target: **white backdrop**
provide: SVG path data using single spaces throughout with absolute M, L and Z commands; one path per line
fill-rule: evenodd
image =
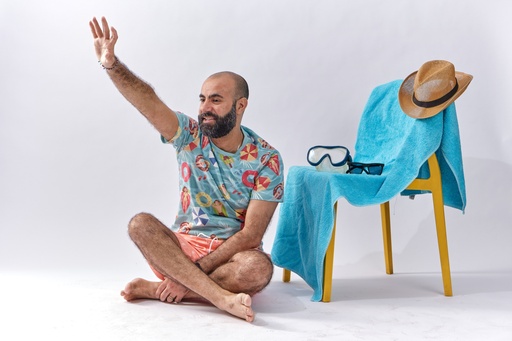
M 215 71 L 232 70 L 246 77 L 252 94 L 244 122 L 281 151 L 286 167 L 305 164 L 305 153 L 312 144 L 344 145 L 353 150 L 360 115 L 373 86 L 405 77 L 429 59 L 447 59 L 459 70 L 474 75 L 474 80 L 457 102 L 466 179 L 468 203 L 466 213 L 446 208 L 452 272 L 511 271 L 512 169 L 510 100 L 512 3 L 504 0 L 354 1 L 255 0 L 125 1 L 4 0 L 0 3 L 0 189 L 0 269 L 82 272 L 138 273 L 148 270 L 126 233 L 127 222 L 138 211 L 150 212 L 170 224 L 178 207 L 177 170 L 173 149 L 160 143 L 158 134 L 120 95 L 96 62 L 88 22 L 94 16 L 105 16 L 119 32 L 117 54 L 133 71 L 152 84 L 169 107 L 196 116 L 200 86 L 205 78 Z M 398 198 L 391 201 L 396 271 L 438 272 L 439 265 L 430 195 L 415 199 Z M 355 208 L 342 201 L 336 248 L 336 270 L 349 274 L 364 271 L 384 271 L 379 212 L 378 207 Z M 277 213 L 265 238 L 266 249 L 270 252 L 277 221 Z

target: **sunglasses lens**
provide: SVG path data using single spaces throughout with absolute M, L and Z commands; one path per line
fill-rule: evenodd
M 363 168 L 361 167 L 354 166 L 350 166 L 348 173 L 353 174 L 361 174 L 363 172 Z
M 368 173 L 374 175 L 380 175 L 382 173 L 383 167 L 382 165 L 371 165 L 367 167 L 367 169 Z

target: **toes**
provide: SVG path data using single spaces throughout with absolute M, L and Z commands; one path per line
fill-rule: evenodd
M 237 295 L 237 299 L 238 301 L 242 306 L 242 310 L 246 321 L 251 322 L 254 320 L 254 312 L 251 307 L 252 303 L 252 299 L 250 295 L 244 294 L 242 293 Z
M 252 304 L 252 300 L 251 296 L 250 296 L 246 294 L 241 293 L 240 295 L 239 293 L 237 298 L 240 303 L 245 306 L 250 307 Z
M 245 320 L 249 322 L 252 322 L 254 319 L 254 313 L 252 309 L 248 307 L 247 306 L 245 313 L 246 317 L 245 315 Z

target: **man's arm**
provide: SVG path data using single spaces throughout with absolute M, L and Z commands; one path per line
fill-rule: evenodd
M 130 71 L 115 55 L 114 48 L 118 38 L 117 32 L 114 27 L 110 28 L 105 18 L 103 16 L 101 28 L 95 17 L 89 24 L 94 40 L 95 51 L 98 59 L 109 75 L 114 84 L 124 97 L 142 113 L 159 132 L 165 139 L 170 140 L 175 134 L 178 128 L 178 120 L 175 113 L 169 107 L 164 104 L 156 94 L 153 88 Z
M 248 207 L 246 217 L 244 228 L 229 238 L 220 246 L 215 251 L 204 257 L 199 261 L 201 268 L 207 273 L 211 272 L 221 265 L 226 263 L 237 253 L 257 248 L 261 245 L 261 242 L 273 215 L 278 203 L 259 200 L 251 200 Z

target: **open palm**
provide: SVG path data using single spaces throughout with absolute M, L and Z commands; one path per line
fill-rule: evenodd
M 94 45 L 96 54 L 98 59 L 104 68 L 111 68 L 115 64 L 116 60 L 114 49 L 116 43 L 118 38 L 117 32 L 114 27 L 109 27 L 107 20 L 103 17 L 101 18 L 102 28 L 100 25 L 95 17 L 89 23 L 94 40 Z

